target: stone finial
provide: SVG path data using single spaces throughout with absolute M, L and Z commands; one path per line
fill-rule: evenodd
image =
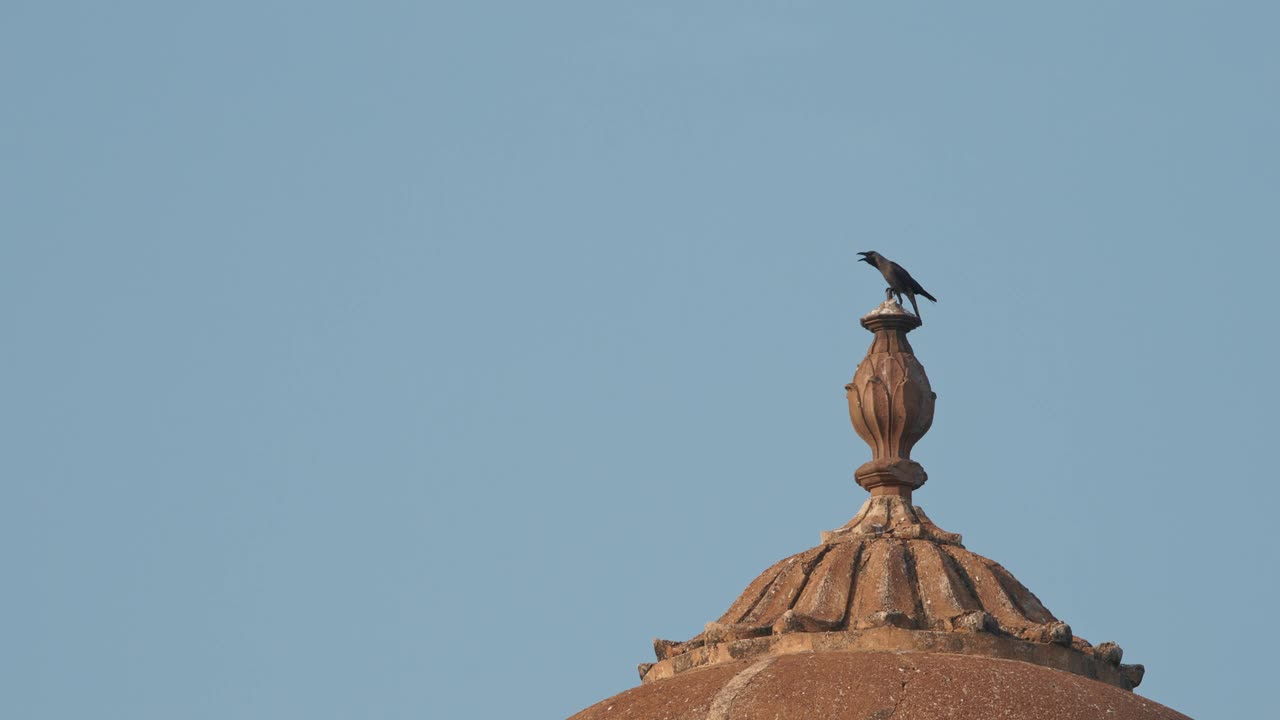
M 873 458 L 855 471 L 856 482 L 874 495 L 894 495 L 910 498 L 911 491 L 925 484 L 927 475 L 921 465 L 910 459 L 910 450 L 930 428 L 933 419 L 935 398 L 923 367 L 915 357 L 906 334 L 922 324 L 917 317 L 908 313 L 895 301 L 887 300 L 861 319 L 862 326 L 875 334 L 873 342 L 846 389 L 852 423 L 857 433 L 872 449 Z

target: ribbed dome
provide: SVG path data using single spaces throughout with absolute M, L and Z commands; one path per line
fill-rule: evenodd
M 719 620 L 714 631 L 722 637 L 750 637 L 775 631 L 861 629 L 890 625 L 904 628 L 949 631 L 998 631 L 1029 639 L 1047 639 L 1064 627 L 1029 590 L 997 563 L 955 545 L 944 545 L 924 540 L 902 540 L 882 538 L 822 545 L 785 559 L 760 576 Z
M 646 682 L 694 668 L 756 654 L 817 648 L 922 650 L 943 649 L 949 652 L 1020 659 L 1077 673 L 1130 690 L 1141 681 L 1143 666 L 1120 665 L 1122 650 L 1112 642 L 1093 647 L 1052 614 L 1037 597 L 1000 564 L 964 549 L 958 535 L 941 531 L 918 509 L 896 495 L 870 497 L 856 517 L 842 529 L 824 534 L 824 543 L 774 564 L 753 581 L 722 616 L 689 642 L 654 641 L 659 663 L 640 666 Z

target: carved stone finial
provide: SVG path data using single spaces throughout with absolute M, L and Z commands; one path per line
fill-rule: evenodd
M 895 301 L 887 300 L 861 319 L 861 325 L 876 336 L 846 389 L 851 419 L 856 432 L 872 448 L 873 460 L 858 468 L 854 475 L 858 483 L 874 495 L 896 495 L 910 499 L 912 491 L 926 483 L 927 475 L 921 465 L 910 459 L 910 450 L 930 428 L 933 419 L 935 398 L 923 367 L 915 357 L 906 334 L 922 324 L 917 317 L 908 313 Z

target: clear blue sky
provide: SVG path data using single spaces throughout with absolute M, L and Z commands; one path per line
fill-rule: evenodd
M 801 2 L 5 2 L 0 5 L 0 547 L 0 715 L 12 719 L 559 718 L 634 684 L 652 637 L 687 638 L 716 617 L 759 571 L 849 519 L 864 497 L 850 477 L 869 452 L 849 427 L 842 389 L 869 343 L 855 319 L 876 304 L 883 284 L 854 254 L 872 248 L 902 262 L 940 299 L 913 340 L 939 395 L 936 424 L 917 451 L 932 480 L 915 498 L 941 526 L 1008 567 L 1083 638 L 1116 641 L 1149 672 L 1140 692 L 1197 717 L 1262 717 L 1273 711 L 1276 573 L 1277 240 L 1280 229 L 1280 11 L 1267 2 L 892 3 Z

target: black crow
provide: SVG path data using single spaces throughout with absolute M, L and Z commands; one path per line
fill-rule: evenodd
M 889 284 L 886 290 L 886 298 L 896 295 L 900 303 L 903 294 L 907 295 L 916 316 L 920 318 L 919 312 L 915 297 L 918 294 L 932 301 L 937 302 L 904 268 L 874 251 L 858 252 L 862 256 L 860 260 L 872 265 L 878 269 Z

